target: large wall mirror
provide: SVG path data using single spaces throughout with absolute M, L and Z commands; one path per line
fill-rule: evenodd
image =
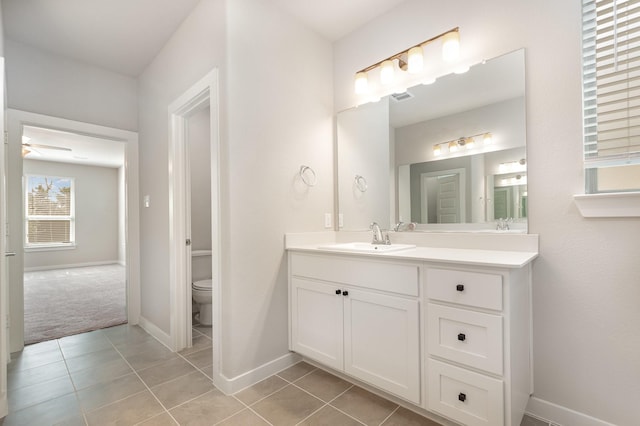
M 519 50 L 473 66 L 465 74 L 452 74 L 441 77 L 434 84 L 411 87 L 406 92 L 385 97 L 379 101 L 340 112 L 337 117 L 338 196 L 341 230 L 365 230 L 373 220 L 391 229 L 398 222 L 417 223 L 417 230 L 440 231 L 527 232 L 527 213 L 528 209 L 525 110 L 525 67 L 524 50 Z

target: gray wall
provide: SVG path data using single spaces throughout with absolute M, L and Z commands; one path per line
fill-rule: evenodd
M 408 0 L 388 13 L 334 44 L 335 111 L 354 105 L 353 72 L 405 48 L 456 26 L 460 26 L 462 55 L 476 62 L 524 47 L 526 51 L 527 135 L 528 151 L 529 231 L 540 235 L 540 255 L 533 268 L 534 368 L 535 397 L 543 401 L 583 413 L 619 425 L 636 425 L 640 414 L 637 398 L 640 379 L 640 310 L 637 305 L 640 298 L 638 250 L 640 219 L 583 219 L 575 206 L 572 195 L 584 193 L 583 178 L 581 111 L 581 5 L 579 1 L 562 1 L 514 2 L 510 0 L 498 0 L 490 2 L 457 2 Z
M 210 144 L 210 108 L 205 108 L 188 118 L 188 140 L 191 192 L 191 232 L 192 250 L 212 250 L 211 217 L 211 167 Z
M 118 261 L 118 210 L 119 206 L 118 185 L 118 170 L 114 168 L 94 167 L 54 162 L 25 160 L 23 169 L 25 174 L 74 178 L 75 204 L 75 214 L 76 218 L 75 229 L 76 248 L 72 249 L 39 251 L 26 251 L 24 257 L 24 268 L 28 270 L 90 264 L 97 264 Z

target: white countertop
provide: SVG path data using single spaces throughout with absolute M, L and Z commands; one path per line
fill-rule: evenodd
M 313 238 L 291 238 L 287 235 L 285 249 L 292 251 L 319 253 L 328 253 L 346 256 L 375 257 L 387 259 L 391 259 L 440 262 L 506 268 L 520 268 L 534 260 L 538 255 L 538 251 L 522 250 L 484 249 L 478 248 L 436 247 L 422 246 L 418 243 L 416 248 L 397 251 L 368 253 L 362 252 L 349 252 L 322 247 L 331 242 L 324 238 L 312 242 Z

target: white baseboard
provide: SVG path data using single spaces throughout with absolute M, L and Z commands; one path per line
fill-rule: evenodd
M 24 270 L 26 272 L 43 271 L 48 270 L 53 270 L 84 267 L 99 266 L 114 264 L 119 264 L 119 260 L 113 260 L 109 261 L 90 262 L 73 264 L 55 265 L 44 266 L 30 267 L 25 267 Z
M 142 328 L 153 337 L 169 349 L 173 351 L 172 346 L 172 340 L 169 334 L 166 333 L 154 324 L 142 316 L 138 316 L 138 325 Z
M 257 383 L 293 365 L 302 360 L 302 357 L 294 353 L 289 353 L 240 375 L 230 379 L 223 376 L 218 376 L 213 378 L 214 385 L 224 393 L 228 395 L 233 394 Z
M 564 426 L 580 425 L 583 426 L 616 426 L 610 423 L 553 403 L 535 397 L 531 397 L 528 404 L 525 412 L 531 416 L 551 423 L 555 425 Z

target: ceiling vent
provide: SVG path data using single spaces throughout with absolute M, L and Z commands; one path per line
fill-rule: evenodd
M 390 96 L 397 102 L 405 101 L 414 97 L 414 95 L 407 91 L 408 92 L 398 93 L 394 93 Z

